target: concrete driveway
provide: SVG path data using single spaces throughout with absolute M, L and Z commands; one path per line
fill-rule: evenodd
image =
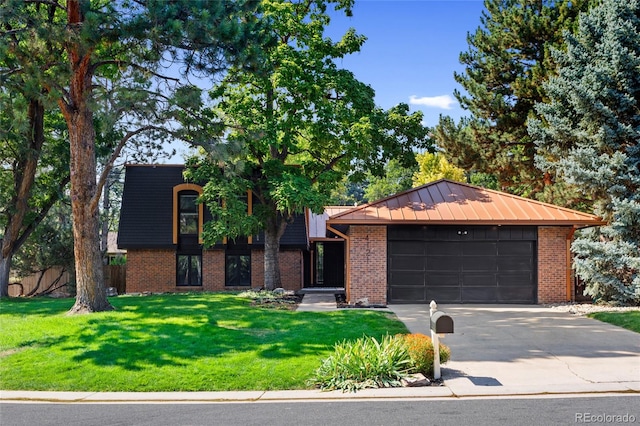
M 591 319 L 535 305 L 443 305 L 438 307 L 454 319 L 454 334 L 447 335 L 440 341 L 451 348 L 451 360 L 442 366 L 442 378 L 454 394 L 463 395 L 564 393 L 583 392 L 640 391 L 640 334 Z M 405 323 L 411 332 L 429 334 L 429 305 L 390 305 L 390 309 Z

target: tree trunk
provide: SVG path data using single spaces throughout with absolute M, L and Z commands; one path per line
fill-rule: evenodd
M 72 113 L 69 125 L 69 132 L 71 155 L 71 188 L 70 192 L 73 220 L 74 252 L 76 279 L 76 302 L 69 313 L 82 313 L 103 311 L 113 309 L 107 300 L 103 272 L 103 266 L 99 240 L 99 214 L 95 200 L 97 190 L 96 179 L 95 135 L 92 119 L 92 114 L 85 102 L 82 108 L 78 108 L 77 113 Z
M 279 257 L 280 239 L 286 228 L 287 222 L 279 216 L 268 222 L 265 232 L 264 267 L 264 286 L 266 290 L 271 290 L 282 287 L 281 276 L 279 262 Z
M 69 97 L 66 104 L 63 99 L 59 102 L 68 127 L 71 159 L 70 166 L 71 183 L 70 194 L 73 220 L 74 252 L 76 280 L 76 301 L 68 314 L 95 312 L 114 309 L 107 300 L 99 239 L 99 211 L 98 207 L 99 197 L 96 180 L 97 167 L 95 147 L 95 130 L 93 124 L 93 115 L 89 104 L 92 88 L 92 50 L 79 41 L 69 45 L 68 50 L 72 74 L 70 84 Z M 84 20 L 79 2 L 71 0 L 67 3 L 68 20 L 71 28 L 80 28 Z
M 23 153 L 19 153 L 13 172 L 15 192 L 8 207 L 9 212 L 8 219 L 0 248 L 0 297 L 8 297 L 8 281 L 13 256 L 35 227 L 25 227 L 25 216 L 29 210 L 29 201 L 35 180 L 39 158 L 44 141 L 44 106 L 39 100 L 31 99 L 27 111 L 30 128 L 28 146 Z
M 7 257 L 0 254 L 0 297 L 4 298 L 9 296 L 8 290 L 9 284 L 9 277 L 12 257 L 12 253 Z

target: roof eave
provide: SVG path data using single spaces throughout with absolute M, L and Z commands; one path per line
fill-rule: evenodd
M 445 220 L 434 221 L 424 220 L 399 220 L 377 219 L 367 220 L 331 219 L 327 221 L 327 225 L 370 225 L 374 226 L 379 225 L 457 225 L 461 226 L 466 225 L 475 225 L 508 226 L 518 225 L 541 226 L 562 226 L 585 227 L 606 225 L 606 222 L 597 220 L 593 221 L 550 220 L 489 220 L 485 221 L 479 220 L 460 221 L 453 220 L 449 221 Z

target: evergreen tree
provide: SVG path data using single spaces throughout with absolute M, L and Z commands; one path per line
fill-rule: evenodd
M 66 123 L 69 145 L 70 165 L 69 169 L 77 291 L 76 302 L 69 312 L 78 313 L 112 309 L 106 297 L 98 236 L 100 195 L 114 162 L 126 144 L 143 134 L 156 142 L 170 131 L 187 140 L 189 133 L 198 123 L 197 117 L 201 103 L 199 92 L 189 85 L 182 85 L 178 79 L 161 75 L 164 62 L 182 63 L 184 72 L 203 71 L 212 74 L 225 68 L 227 58 L 251 55 L 251 49 L 244 49 L 250 30 L 244 31 L 256 21 L 252 1 L 210 1 L 194 2 L 186 0 L 166 1 L 36 0 L 4 0 L 0 5 L 0 78 L 16 74 L 29 76 L 24 79 L 54 99 Z M 107 153 L 97 152 L 98 122 L 104 125 L 105 132 L 120 133 Z M 97 157 L 102 154 L 108 157 L 96 183 Z M 108 104 L 108 114 L 98 114 L 97 104 Z M 176 132 L 178 118 L 184 125 L 184 132 Z M 47 65 L 42 68 L 29 64 Z
M 586 8 L 588 0 L 485 0 L 486 9 L 481 18 L 481 27 L 468 36 L 469 50 L 460 54 L 460 62 L 466 66 L 464 73 L 453 75 L 468 93 L 454 92 L 461 105 L 471 113 L 471 118 L 456 128 L 445 119 L 441 119 L 439 137 L 436 131 L 438 145 L 446 151 L 449 159 L 462 153 L 465 160 L 464 168 L 468 171 L 474 170 L 494 174 L 498 179 L 500 188 L 515 194 L 531 197 L 541 194 L 545 201 L 554 201 L 553 197 L 556 193 L 543 194 L 544 188 L 552 183 L 554 176 L 546 175 L 537 168 L 534 161 L 535 145 L 526 131 L 526 123 L 533 113 L 535 103 L 546 99 L 541 83 L 555 72 L 556 66 L 549 53 L 549 48 L 562 44 L 562 31 L 573 26 L 579 11 Z
M 594 199 L 595 213 L 607 220 L 607 226 L 580 231 L 572 246 L 577 274 L 585 281 L 587 293 L 597 299 L 640 303 L 640 1 L 603 0 L 602 4 L 580 18 L 578 30 L 575 35 L 567 34 L 567 51 L 553 51 L 560 66 L 557 77 L 552 78 L 545 86 L 550 100 L 537 106 L 542 119 L 530 121 L 529 131 L 538 146 L 537 164 L 543 169 L 552 169 Z

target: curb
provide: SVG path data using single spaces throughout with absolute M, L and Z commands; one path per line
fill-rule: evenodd
M 58 392 L 36 391 L 0 391 L 0 403 L 21 402 L 44 403 L 237 403 L 327 401 L 387 400 L 434 399 L 491 398 L 578 396 L 599 396 L 629 394 L 640 394 L 640 387 L 636 386 L 592 386 L 575 389 L 568 388 L 551 391 L 524 387 L 520 389 L 506 389 L 497 392 L 489 389 L 466 389 L 461 392 L 454 392 L 448 386 L 413 388 L 396 388 L 366 389 L 351 393 L 339 391 L 297 390 L 266 391 L 214 392 Z

